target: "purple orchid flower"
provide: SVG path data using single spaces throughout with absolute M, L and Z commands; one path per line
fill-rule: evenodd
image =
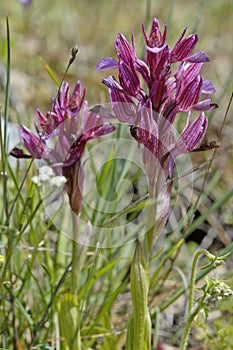
M 143 61 L 137 57 L 134 37 L 132 33 L 132 46 L 122 34 L 118 34 L 115 44 L 116 55 L 118 60 L 110 57 L 105 58 L 98 63 L 97 70 L 118 69 L 118 79 L 112 76 L 103 79 L 103 83 L 108 87 L 113 111 L 118 121 L 130 124 L 130 130 L 133 137 L 138 143 L 143 145 L 143 159 L 147 172 L 150 185 L 149 191 L 152 197 L 159 198 L 164 198 L 160 219 L 156 218 L 157 226 L 162 228 L 168 216 L 172 178 L 176 156 L 197 150 L 205 135 L 208 123 L 204 111 L 217 108 L 217 104 L 213 103 L 210 97 L 203 99 L 202 95 L 215 93 L 215 88 L 209 80 L 205 80 L 200 74 L 203 63 L 208 62 L 210 58 L 202 51 L 192 52 L 198 43 L 198 34 L 185 35 L 188 28 L 185 28 L 172 49 L 166 43 L 167 27 L 164 23 L 164 30 L 161 31 L 159 21 L 155 17 L 148 37 L 144 24 L 142 27 L 146 50 Z M 180 112 L 188 113 L 186 126 L 177 139 L 172 126 Z M 200 115 L 192 122 L 191 111 L 201 111 Z
M 103 118 L 89 111 L 87 101 L 84 102 L 85 92 L 78 80 L 70 97 L 69 96 L 69 84 L 64 81 L 61 87 L 57 98 L 52 100 L 52 112 L 47 112 L 45 117 L 38 108 L 37 111 L 37 122 L 35 122 L 35 126 L 38 136 L 26 127 L 22 125 L 20 128 L 20 136 L 22 143 L 30 154 L 25 154 L 20 148 L 14 148 L 10 154 L 17 158 L 31 158 L 44 159 L 50 163 L 54 169 L 56 173 L 60 173 L 66 177 L 67 181 L 65 185 L 65 189 L 69 197 L 71 209 L 77 214 L 80 213 L 82 205 L 82 186 L 84 175 L 81 159 L 84 153 L 87 142 L 114 131 L 115 127 L 111 123 L 105 122 Z M 47 140 L 57 137 L 55 146 L 52 150 L 47 144 Z M 82 122 L 80 122 L 80 113 L 83 106 L 82 118 Z M 77 128 L 80 123 L 81 128 Z
M 143 132 L 139 130 L 142 127 L 137 123 L 140 118 L 140 124 L 149 125 L 148 121 L 142 122 L 142 118 L 148 118 L 144 112 L 144 117 L 137 118 L 137 116 L 143 108 L 149 108 L 159 116 L 153 120 L 157 125 L 159 135 L 155 137 L 163 144 L 164 124 L 167 128 L 168 123 L 172 124 L 176 116 L 179 112 L 202 111 L 214 109 L 218 106 L 209 99 L 211 98 L 201 99 L 203 94 L 213 94 L 215 90 L 213 85 L 209 80 L 205 80 L 199 73 L 204 62 L 208 62 L 209 59 L 203 51 L 192 52 L 198 41 L 198 37 L 195 33 L 185 37 L 187 28 L 184 29 L 180 37 L 171 50 L 166 43 L 166 23 L 164 26 L 164 31 L 161 32 L 159 21 L 155 18 L 152 23 L 150 34 L 147 36 L 144 25 L 142 27 L 146 45 L 146 51 L 145 60 L 137 59 L 134 37 L 132 33 L 132 47 L 122 34 L 118 34 L 115 46 L 118 61 L 112 58 L 105 58 L 98 63 L 97 70 L 114 69 L 118 69 L 118 82 L 114 77 L 110 76 L 104 79 L 103 82 L 109 89 L 112 106 L 116 116 L 121 122 L 129 123 L 134 126 L 134 136 L 139 143 L 143 143 L 145 147 L 152 148 L 148 146 L 148 133 L 152 133 L 150 127 Z M 194 128 L 188 128 L 189 135 L 192 139 L 192 133 L 198 131 Z M 180 63 L 172 75 L 172 63 Z M 201 137 L 197 137 L 196 142 L 191 149 L 198 147 Z M 183 153 L 187 153 L 186 144 L 184 143 Z M 153 150 L 157 155 L 161 153 L 157 150 Z M 120 107 L 121 104 L 126 104 L 128 107 Z M 165 145 L 168 150 L 170 145 Z M 138 135 L 136 135 L 136 129 L 138 129 Z M 160 160 L 165 155 L 162 154 Z

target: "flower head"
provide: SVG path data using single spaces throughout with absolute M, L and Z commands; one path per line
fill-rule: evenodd
M 145 42 L 145 54 L 143 60 L 137 57 L 133 33 L 131 45 L 122 34 L 118 34 L 115 44 L 117 59 L 108 57 L 100 61 L 97 66 L 97 70 L 117 69 L 118 78 L 111 76 L 106 77 L 103 82 L 108 88 L 113 111 L 117 119 L 121 122 L 129 124 L 132 137 L 143 146 L 142 154 L 149 181 L 149 194 L 157 200 L 155 217 L 156 227 L 154 232 L 159 232 L 163 227 L 168 217 L 173 173 L 176 157 L 182 154 L 188 153 L 198 149 L 206 133 L 208 121 L 204 111 L 213 109 L 218 106 L 208 97 L 203 97 L 203 95 L 215 93 L 215 89 L 212 83 L 204 78 L 200 73 L 203 63 L 208 62 L 210 58 L 202 51 L 193 52 L 198 42 L 198 34 L 186 35 L 187 28 L 185 28 L 172 49 L 166 43 L 167 27 L 165 23 L 162 31 L 159 22 L 156 17 L 152 23 L 149 35 L 147 35 L 144 24 L 142 28 Z M 180 112 L 186 115 L 186 125 L 177 138 L 173 124 Z M 193 120 L 191 115 L 192 111 L 198 111 L 201 113 Z M 150 249 L 153 242 L 153 238 L 148 239 Z
M 132 37 L 132 46 L 122 34 L 118 34 L 115 46 L 118 61 L 112 58 L 106 58 L 100 61 L 97 66 L 98 70 L 118 68 L 118 81 L 111 75 L 102 81 L 109 89 L 112 107 L 116 117 L 121 121 L 132 125 L 133 137 L 151 151 L 161 163 L 164 158 L 164 152 L 168 155 L 168 150 L 178 147 L 180 152 L 173 152 L 173 156 L 178 154 L 190 152 L 198 146 L 203 138 L 207 127 L 207 118 L 203 112 L 199 116 L 191 125 L 191 111 L 203 111 L 218 107 L 209 97 L 202 99 L 203 94 L 212 94 L 216 91 L 210 80 L 205 80 L 200 74 L 203 63 L 210 60 L 203 51 L 192 53 L 198 41 L 198 35 L 194 34 L 184 37 L 188 28 L 185 28 L 172 49 L 166 43 L 166 24 L 161 32 L 159 21 L 155 17 L 148 37 L 143 24 L 142 28 L 145 41 L 146 52 L 143 61 L 137 57 L 133 34 Z M 188 112 L 188 124 L 176 142 L 171 126 L 179 112 Z M 151 111 L 145 112 L 145 108 Z M 175 69 L 172 67 L 176 63 Z
M 80 213 L 82 198 L 82 185 L 84 173 L 81 162 L 81 159 L 84 153 L 87 142 L 114 131 L 115 127 L 110 123 L 106 122 L 103 118 L 89 111 L 87 102 L 84 103 L 85 91 L 78 80 L 70 97 L 69 92 L 70 86 L 65 80 L 62 84 L 57 98 L 53 99 L 52 104 L 52 111 L 48 111 L 45 117 L 39 109 L 37 109 L 37 120 L 34 124 L 37 132 L 37 136 L 23 124 L 20 128 L 20 137 L 22 142 L 29 154 L 25 154 L 21 149 L 16 148 L 11 151 L 11 155 L 17 158 L 30 158 L 45 159 L 53 167 L 55 174 L 65 176 L 66 179 L 65 188 L 70 200 L 71 207 L 76 214 Z M 48 146 L 48 141 L 56 136 L 56 141 L 54 149 Z M 82 116 L 80 111 L 83 106 Z

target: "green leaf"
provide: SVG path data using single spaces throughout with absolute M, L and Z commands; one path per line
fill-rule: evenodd
M 131 319 L 129 324 L 127 338 L 127 350 L 149 350 L 151 342 L 151 321 L 148 308 L 148 301 L 149 279 L 149 271 L 148 266 L 145 259 L 143 248 L 140 241 L 137 241 L 137 244 L 131 267 L 131 291 L 133 307 L 133 311 Z
M 78 302 L 76 298 L 72 293 L 68 292 L 62 296 L 60 309 L 59 316 L 59 321 L 61 334 L 65 339 L 69 350 L 81 350 L 81 344 L 79 324 L 78 323 L 79 317 Z

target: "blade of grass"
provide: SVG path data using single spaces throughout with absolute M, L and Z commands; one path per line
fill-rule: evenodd
M 9 112 L 10 90 L 10 80 L 11 58 L 10 39 L 10 35 L 9 20 L 7 15 L 6 18 L 7 40 L 7 68 L 6 87 L 5 94 L 4 117 L 4 130 L 3 130 L 2 129 L 2 119 L 0 122 L 0 137 L 2 165 L 3 187 L 3 193 L 4 207 L 6 219 L 6 225 L 7 227 L 9 222 L 8 217 L 8 211 L 7 178 L 6 170 L 7 166 L 7 132 L 8 122 Z M 2 137 L 2 131 L 3 131 L 3 136 L 3 140 Z
M 34 323 L 30 315 L 24 307 L 18 298 L 16 297 L 15 296 L 10 287 L 9 289 L 8 286 L 5 284 L 4 286 L 5 288 L 11 296 L 13 299 L 15 303 L 15 304 L 18 308 L 24 317 L 27 321 L 31 328 L 33 327 Z

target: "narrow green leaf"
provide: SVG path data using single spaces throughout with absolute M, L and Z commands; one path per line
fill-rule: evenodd
M 42 60 L 43 65 L 45 69 L 53 81 L 58 88 L 60 84 L 59 80 L 49 65 Z
M 30 315 L 26 310 L 22 304 L 19 300 L 14 294 L 10 288 L 9 289 L 5 283 L 4 285 L 5 289 L 7 290 L 13 299 L 15 303 L 16 307 L 17 306 L 21 313 L 27 321 L 30 326 L 33 327 L 34 323 Z

